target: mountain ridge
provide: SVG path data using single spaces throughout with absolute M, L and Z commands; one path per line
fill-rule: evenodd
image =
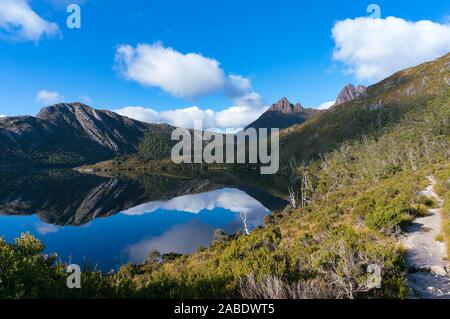
M 142 122 L 122 116 L 110 111 L 94 109 L 84 104 L 76 102 L 57 104 L 43 108 L 35 117 L 29 116 L 6 117 L 0 119 L 0 145 L 4 150 L 0 156 L 0 165 L 21 162 L 25 164 L 41 164 L 45 165 L 62 164 L 69 164 L 73 165 L 85 163 L 90 163 L 130 153 L 136 152 L 138 143 L 147 131 L 155 130 L 167 132 L 173 128 L 167 124 L 151 124 Z
M 410 112 L 427 105 L 433 100 L 441 98 L 444 93 L 450 91 L 450 53 L 437 59 L 400 71 L 385 79 L 366 88 L 363 94 L 348 101 L 335 105 L 320 115 L 302 125 L 296 125 L 280 134 L 280 143 L 284 146 L 280 153 L 285 166 L 292 157 L 300 161 L 308 161 L 339 147 L 344 142 L 378 134 L 387 126 L 394 125 Z

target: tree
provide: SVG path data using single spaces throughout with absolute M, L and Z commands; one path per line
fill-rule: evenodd
M 161 132 L 147 132 L 141 141 L 138 146 L 138 150 L 137 154 L 140 160 L 144 161 L 159 160 L 169 158 L 171 153 L 171 150 L 174 144 L 169 135 L 165 133 Z

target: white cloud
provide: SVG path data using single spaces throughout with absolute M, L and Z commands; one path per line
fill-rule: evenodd
M 244 95 L 245 95 L 252 90 L 251 80 L 240 75 L 229 75 L 227 78 L 225 89 L 227 94 L 232 97 L 240 97 Z
M 197 53 L 191 53 L 183 54 L 171 48 L 164 47 L 159 43 L 154 44 L 138 44 L 135 48 L 129 45 L 122 45 L 117 48 L 115 61 L 117 70 L 127 79 L 135 81 L 144 86 L 157 87 L 173 96 L 188 98 L 221 92 L 233 99 L 234 105 L 221 111 L 214 111 L 210 109 L 204 109 L 194 106 L 167 111 L 159 112 L 154 109 L 140 106 L 129 106 L 114 111 L 120 114 L 149 123 L 168 123 L 178 127 L 193 128 L 194 120 L 202 120 L 204 128 L 210 129 L 241 128 L 255 120 L 267 109 L 262 105 L 261 98 L 256 92 L 252 92 L 251 79 L 235 74 L 226 75 L 220 67 L 220 63 L 216 59 L 207 58 Z
M 233 74 L 226 76 L 224 70 L 221 69 L 220 64 L 217 60 L 205 57 L 197 53 L 191 53 L 183 54 L 169 47 L 164 47 L 159 43 L 153 44 L 138 44 L 135 48 L 130 45 L 122 45 L 117 48 L 115 59 L 116 64 L 115 66 L 122 76 L 129 80 L 135 81 L 144 86 L 149 87 L 157 87 L 175 97 L 189 98 L 201 96 L 220 91 L 225 93 L 233 98 L 239 97 L 249 93 L 252 89 L 251 80 L 240 75 Z
M 28 0 L 0 0 L 0 37 L 11 40 L 22 41 L 32 41 L 36 42 L 40 40 L 41 37 L 45 35 L 48 37 L 55 35 L 59 32 L 59 28 L 57 24 L 48 21 L 42 18 L 35 12 L 31 8 Z
M 0 114 L 0 118 L 5 117 L 7 116 L 5 115 Z
M 268 107 L 263 105 L 260 95 L 257 93 L 253 92 L 242 97 L 235 99 L 235 106 L 230 107 L 224 110 L 215 113 L 215 127 L 224 129 L 225 128 L 242 128 L 254 121 L 266 111 Z
M 328 109 L 335 104 L 335 101 L 334 100 L 332 101 L 325 102 L 320 105 L 316 107 L 314 107 L 315 109 L 324 110 Z
M 127 79 L 136 81 L 144 86 L 158 87 L 176 97 L 191 97 L 203 95 L 213 92 L 222 88 L 225 84 L 225 78 L 223 70 L 221 69 L 218 61 L 208 58 L 196 53 L 183 54 L 171 48 L 165 48 L 161 44 L 157 43 L 152 45 L 146 44 L 140 44 L 135 48 L 129 45 L 123 45 L 118 47 L 116 53 L 116 64 L 119 70 Z
M 260 95 L 254 92 L 234 100 L 235 105 L 218 112 L 210 109 L 202 109 L 197 106 L 159 112 L 154 109 L 137 106 L 126 107 L 113 111 L 121 115 L 145 122 L 152 123 L 167 123 L 178 127 L 189 128 L 193 128 L 195 120 L 203 120 L 203 128 L 208 129 L 216 129 L 223 130 L 227 128 L 234 128 L 238 129 L 244 127 L 258 118 L 268 107 L 263 106 Z
M 333 57 L 336 61 L 340 61 L 346 65 L 348 73 L 353 74 L 361 81 L 378 81 L 398 71 L 444 55 L 450 51 L 450 24 L 441 24 L 430 21 L 425 21 L 410 22 L 400 18 L 389 17 L 385 19 L 362 18 L 350 19 L 337 22 L 332 31 L 333 38 L 335 42 L 335 50 Z
M 40 103 L 45 104 L 54 104 L 60 102 L 65 98 L 62 96 L 57 92 L 53 92 L 45 90 L 42 90 L 38 92 L 36 96 L 36 100 Z

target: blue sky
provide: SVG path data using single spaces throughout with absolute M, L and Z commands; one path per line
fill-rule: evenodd
M 58 31 L 51 30 L 39 36 L 18 36 L 13 33 L 23 27 L 19 18 L 12 20 L 1 16 L 2 3 L 7 5 L 12 0 L 0 0 L 0 105 L 0 115 L 35 115 L 46 102 L 61 100 L 68 102 L 82 101 L 96 108 L 117 110 L 129 106 L 151 108 L 156 118 L 166 118 L 175 114 L 161 112 L 197 106 L 199 110 L 218 112 L 243 103 L 240 98 L 252 93 L 258 94 L 258 111 L 286 95 L 293 103 L 298 101 L 307 106 L 317 106 L 327 101 L 332 101 L 346 83 L 374 83 L 384 75 L 404 65 L 385 54 L 377 57 L 357 57 L 348 52 L 354 45 L 365 46 L 348 28 L 361 30 L 356 18 L 369 16 L 366 7 L 374 1 L 381 9 L 381 20 L 391 16 L 414 22 L 427 19 L 433 22 L 435 41 L 430 44 L 431 52 L 405 52 L 407 45 L 403 44 L 403 51 L 395 54 L 401 59 L 402 54 L 411 56 L 410 64 L 433 58 L 450 48 L 447 42 L 450 11 L 450 2 L 443 0 L 383 1 L 342 0 L 338 1 L 229 0 L 225 1 L 198 0 L 194 1 L 157 0 L 143 1 L 94 0 L 79 1 L 81 9 L 81 29 L 67 29 L 66 24 L 66 5 L 72 1 L 60 0 L 20 0 L 42 20 L 57 25 Z M 172 81 L 169 76 L 164 86 L 148 74 L 132 74 L 123 56 L 117 61 L 118 47 L 133 49 L 137 69 L 145 71 L 139 63 L 144 61 L 159 48 L 162 54 L 177 53 L 181 59 L 186 54 L 195 53 L 199 63 L 216 61 L 214 70 L 222 72 L 222 83 L 199 94 L 180 83 L 183 89 L 170 87 Z M 230 74 L 246 81 L 242 92 L 230 93 L 227 88 Z M 400 37 L 406 42 L 415 40 L 415 32 L 429 35 L 412 23 Z M 384 21 L 383 32 L 389 33 L 400 21 Z M 202 85 L 212 80 L 180 72 Z M 332 35 L 337 22 L 352 19 L 348 27 L 344 25 Z M 145 53 L 140 62 L 137 44 L 147 45 Z M 363 72 L 375 64 L 384 66 L 372 73 Z M 339 48 L 339 40 L 342 46 L 341 55 L 337 57 L 332 54 Z M 386 41 L 384 34 L 381 40 L 374 35 L 372 41 Z M 401 42 L 396 38 L 388 38 L 390 42 Z M 37 96 L 40 91 L 46 93 L 41 98 Z M 232 112 L 221 115 L 229 117 Z M 161 75 L 161 68 L 155 76 Z

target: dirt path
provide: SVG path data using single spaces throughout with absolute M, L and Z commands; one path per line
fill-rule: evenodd
M 402 242 L 407 250 L 407 254 L 406 258 L 408 266 L 407 282 L 410 298 L 423 298 L 427 299 L 431 298 L 450 299 L 450 269 L 445 257 L 445 244 L 437 241 L 436 237 L 441 231 L 441 217 L 440 210 L 442 206 L 442 199 L 433 191 L 433 187 L 436 182 L 433 177 L 428 177 L 431 183 L 426 189 L 422 191 L 422 194 L 430 198 L 435 197 L 438 201 L 438 208 L 429 210 L 429 215 L 425 217 L 415 219 L 413 223 L 407 228 Z

